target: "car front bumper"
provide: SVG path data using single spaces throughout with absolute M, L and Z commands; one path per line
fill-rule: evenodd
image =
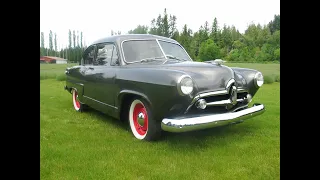
M 254 104 L 252 107 L 241 110 L 236 112 L 232 112 L 219 114 L 212 114 L 193 117 L 186 117 L 182 118 L 170 119 L 166 118 L 162 120 L 161 125 L 162 130 L 170 132 L 184 132 L 204 129 L 231 124 L 241 122 L 245 120 L 256 116 L 261 114 L 265 112 L 265 108 L 263 104 Z

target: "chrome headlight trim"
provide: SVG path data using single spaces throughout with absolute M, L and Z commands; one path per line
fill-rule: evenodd
M 257 72 L 254 77 L 254 83 L 256 87 L 261 87 L 263 85 L 264 81 L 264 80 L 263 76 L 261 72 Z
M 188 95 L 192 93 L 194 89 L 194 84 L 192 78 L 188 75 L 181 75 L 183 76 L 179 77 L 177 84 L 177 89 L 179 94 L 183 96 Z

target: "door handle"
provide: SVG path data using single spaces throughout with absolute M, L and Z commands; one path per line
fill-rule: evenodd
M 94 68 L 92 67 L 87 68 L 90 70 L 94 70 Z

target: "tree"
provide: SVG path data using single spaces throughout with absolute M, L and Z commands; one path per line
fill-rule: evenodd
M 163 27 L 162 22 L 162 18 L 160 14 L 159 15 L 156 21 L 156 27 L 157 27 L 156 31 L 156 35 L 158 35 L 163 36 L 163 32 L 162 29 L 163 29 L 162 25 Z
M 83 47 L 83 32 L 81 30 L 80 37 L 80 46 L 82 50 Z
M 40 39 L 41 43 L 40 48 L 40 56 L 44 56 L 46 53 L 45 47 L 44 32 L 41 32 L 41 36 Z
M 170 29 L 168 20 L 168 16 L 165 8 L 164 10 L 164 17 L 162 19 L 162 32 L 163 36 L 167 37 L 171 36 L 169 34 L 169 29 Z
M 209 37 L 209 28 L 208 21 L 205 21 L 204 27 L 203 31 L 206 38 L 208 39 Z
M 156 21 L 155 19 L 152 19 L 151 23 L 151 27 L 148 33 L 151 34 L 157 35 L 155 34 L 157 34 L 157 30 Z
M 140 25 L 139 25 L 134 29 L 129 31 L 128 33 L 131 34 L 147 34 L 148 32 L 148 26 Z
M 191 49 L 190 45 L 192 36 L 191 37 L 192 31 L 192 30 L 188 28 L 186 24 L 185 24 L 183 28 L 182 34 L 181 32 L 179 39 L 179 42 L 186 50 L 190 55 Z
M 279 61 L 280 61 L 280 48 L 278 48 L 274 50 L 274 60 Z
M 76 37 L 75 30 L 73 30 L 73 48 L 77 47 L 76 46 Z
M 220 47 L 224 47 L 228 49 L 228 53 L 231 49 L 232 43 L 233 43 L 231 33 L 230 27 L 225 25 L 224 25 L 223 29 L 221 33 L 220 42 Z
M 56 57 L 57 49 L 57 36 L 55 32 L 54 35 L 54 47 L 55 55 Z
M 81 47 L 80 46 L 79 37 L 79 32 L 78 30 L 76 35 L 77 43 L 77 48 Z
M 177 19 L 175 15 L 171 15 L 173 16 L 170 15 L 170 21 L 169 19 L 170 23 L 170 26 L 169 24 L 170 29 L 169 36 L 170 37 L 174 39 L 178 37 L 176 36 L 180 34 L 179 33 L 176 28 L 176 21 Z
M 179 35 L 180 37 L 179 32 L 180 31 L 174 31 L 173 36 L 172 34 L 171 38 L 177 41 L 179 41 Z
M 72 47 L 72 36 L 70 28 L 69 30 L 68 36 L 69 42 L 69 49 L 73 48 Z
M 51 30 L 50 29 L 49 36 L 49 51 L 50 49 L 49 55 L 52 55 L 53 49 L 53 38 L 52 40 L 53 36 L 52 38 L 53 34 Z
M 280 15 L 274 15 L 274 19 L 268 23 L 268 25 L 270 29 L 271 34 L 273 34 L 275 31 L 280 30 Z
M 177 35 L 176 30 L 176 19 L 177 19 L 175 15 L 168 15 L 168 14 L 165 8 L 164 11 L 163 18 L 160 13 L 157 18 L 158 19 L 153 18 L 151 22 L 151 26 L 148 33 L 151 34 L 158 35 L 171 38 L 172 37 L 175 35 L 173 34 Z
M 218 36 L 219 30 L 217 18 L 215 17 L 212 25 L 210 37 L 212 38 L 214 42 L 218 42 L 219 41 Z
M 201 44 L 199 51 L 199 56 L 200 60 L 204 61 L 217 59 L 222 57 L 220 55 L 220 50 L 218 46 L 216 45 L 212 39 L 209 39 L 207 40 Z

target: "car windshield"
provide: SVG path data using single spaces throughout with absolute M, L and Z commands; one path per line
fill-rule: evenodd
M 161 58 L 165 59 L 165 57 L 161 50 L 160 46 L 159 45 L 160 44 L 165 54 L 171 57 L 174 57 L 178 59 L 185 60 L 190 60 L 189 56 L 187 54 L 181 46 L 177 44 L 166 42 L 159 40 L 159 44 L 158 44 L 156 40 L 131 40 L 123 42 L 122 46 L 125 58 L 125 59 L 128 63 L 139 62 L 142 60 L 147 59 L 161 60 Z
M 169 55 L 182 60 L 186 60 L 190 61 L 191 60 L 188 55 L 185 51 L 180 45 L 172 43 L 159 40 L 159 44 L 160 44 L 163 50 L 166 55 Z

